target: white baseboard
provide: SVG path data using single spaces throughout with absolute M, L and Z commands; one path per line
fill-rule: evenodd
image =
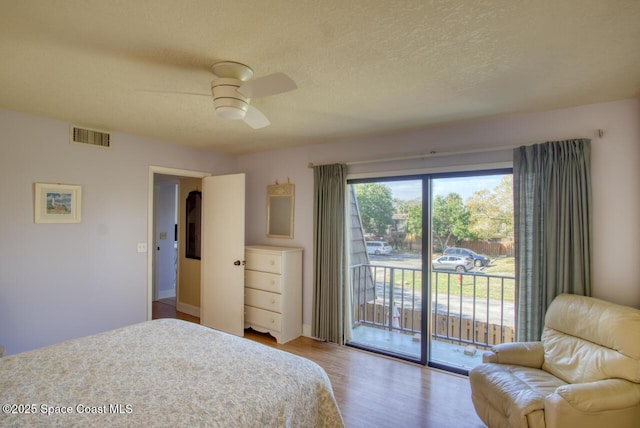
M 198 307 L 191 305 L 186 304 L 181 302 L 177 302 L 176 307 L 177 311 L 185 313 L 191 315 L 191 316 L 200 317 L 200 307 Z
M 158 292 L 158 296 L 157 300 L 176 297 L 175 289 L 171 289 L 173 290 L 159 290 Z

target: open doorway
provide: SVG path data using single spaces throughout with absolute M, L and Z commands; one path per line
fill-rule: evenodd
M 180 179 L 175 176 L 156 174 L 154 178 L 154 231 L 153 235 L 154 243 L 152 250 L 154 251 L 153 264 L 154 279 L 153 286 L 153 301 L 176 307 L 178 256 L 178 196 Z
M 200 260 L 186 257 L 186 227 L 185 223 L 186 201 L 190 192 L 202 190 L 202 178 L 211 175 L 208 173 L 151 166 L 149 176 L 148 249 L 148 302 L 147 319 L 166 318 L 180 318 L 199 323 L 200 309 Z

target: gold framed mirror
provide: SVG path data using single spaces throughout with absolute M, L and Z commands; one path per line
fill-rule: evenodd
M 290 183 L 285 184 L 267 185 L 267 237 L 282 238 L 293 238 L 294 212 L 294 185 Z

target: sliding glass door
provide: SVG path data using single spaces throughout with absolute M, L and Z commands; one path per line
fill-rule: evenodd
M 350 248 L 351 314 L 350 320 L 352 327 L 349 345 L 462 373 L 479 363 L 482 350 L 493 344 L 514 340 L 513 269 L 511 171 L 500 171 L 430 175 L 349 181 Z
M 423 302 L 427 294 L 423 284 L 422 222 L 423 218 L 423 180 L 419 178 L 353 183 L 349 185 L 350 209 L 350 267 L 352 290 L 352 315 L 353 323 L 351 345 L 423 363 L 424 347 L 422 332 L 424 328 L 422 324 L 424 307 Z
M 480 363 L 483 351 L 494 344 L 513 341 L 515 337 L 514 276 L 512 178 L 511 171 L 497 171 L 483 174 L 436 176 L 430 178 L 432 193 L 430 204 L 431 224 L 430 322 L 429 361 L 430 365 L 463 373 Z

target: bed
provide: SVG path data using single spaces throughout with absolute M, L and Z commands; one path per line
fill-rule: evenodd
M 342 427 L 343 423 L 328 377 L 322 368 L 312 361 L 254 342 L 181 320 L 164 319 L 149 321 L 19 354 L 0 358 L 0 403 L 4 406 L 0 415 L 0 426 L 167 426 L 260 427 Z

